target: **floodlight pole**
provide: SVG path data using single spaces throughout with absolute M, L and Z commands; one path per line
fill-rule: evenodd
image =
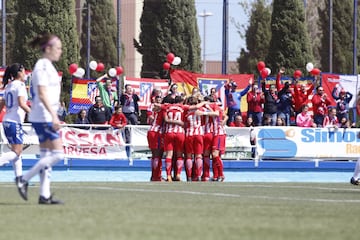
M 197 16 L 202 17 L 203 17 L 203 72 L 205 75 L 206 71 L 206 18 L 213 15 L 211 12 L 206 12 L 206 10 L 204 10 L 203 13 L 201 13 Z
M 2 0 L 2 66 L 6 67 L 6 0 Z
M 332 73 L 333 71 L 333 0 L 329 0 L 329 72 Z
M 88 1 L 87 6 L 87 40 L 87 50 L 86 54 L 87 60 L 87 68 L 86 66 L 87 79 L 90 79 L 90 65 L 89 67 L 90 59 L 91 39 L 90 41 L 91 37 L 91 5 Z
M 222 45 L 222 74 L 227 74 L 228 55 L 228 4 L 228 0 L 223 0 L 223 20 Z

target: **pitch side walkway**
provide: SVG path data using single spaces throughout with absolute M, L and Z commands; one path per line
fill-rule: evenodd
M 225 181 L 230 182 L 318 182 L 341 183 L 348 183 L 352 175 L 352 171 L 298 171 L 289 169 L 287 170 L 284 169 L 280 171 L 270 170 L 250 170 L 252 171 L 242 170 L 234 171 L 225 169 L 225 174 L 226 178 Z M 55 182 L 145 182 L 149 181 L 150 175 L 151 174 L 150 170 L 144 169 L 128 170 L 130 169 L 102 170 L 101 169 L 93 170 L 89 169 L 85 170 L 64 170 L 55 168 L 52 172 L 52 180 Z M 8 168 L 1 168 L 0 173 L 0 182 L 13 182 L 14 176 L 12 169 L 7 167 Z M 32 181 L 34 182 L 38 182 L 38 177 L 34 177 Z M 186 179 L 184 174 L 182 174 L 182 179 Z

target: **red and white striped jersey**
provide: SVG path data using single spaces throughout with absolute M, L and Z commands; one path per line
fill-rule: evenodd
M 168 118 L 170 120 L 175 120 L 184 122 L 184 119 L 185 111 L 188 110 L 188 106 L 177 104 L 169 104 L 164 112 L 163 116 Z M 185 132 L 183 126 L 171 123 L 165 123 L 165 126 L 164 133 L 183 133 Z
M 185 124 L 186 130 L 185 128 L 186 134 L 186 136 L 192 136 L 199 135 L 203 135 L 204 133 L 202 117 L 195 114 L 196 110 L 190 110 L 186 112 L 185 117 Z M 201 110 L 200 108 L 199 110 Z
M 205 134 L 209 133 L 213 133 L 214 131 L 213 117 L 209 116 L 203 116 L 204 126 L 204 132 Z
M 224 111 L 219 107 L 217 105 L 215 110 L 219 111 L 219 116 L 213 117 L 214 131 L 214 136 L 219 136 L 224 135 L 226 134 L 225 129 L 225 128 L 222 123 L 224 115 Z
M 150 127 L 149 131 L 158 132 L 162 133 L 163 120 L 164 112 L 165 108 L 162 107 L 160 111 L 152 111 L 152 115 L 154 118 L 154 119 Z
M 204 132 L 205 134 L 209 133 L 213 133 L 214 131 L 214 118 L 210 116 L 203 116 L 204 128 Z M 209 107 L 214 111 L 216 110 L 217 104 L 218 103 L 209 103 L 211 104 L 207 104 L 206 107 L 204 107 L 205 110 L 207 106 L 208 107 Z

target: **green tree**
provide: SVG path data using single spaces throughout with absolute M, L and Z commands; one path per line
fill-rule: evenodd
M 194 0 L 182 0 L 162 1 L 144 0 L 144 5 L 141 20 L 141 31 L 139 39 L 139 43 L 134 39 L 134 44 L 137 49 L 142 55 L 142 64 L 141 77 L 158 78 L 163 78 L 167 77 L 163 69 L 163 64 L 166 60 L 167 53 L 171 52 L 182 59 L 181 64 L 177 67 L 190 71 L 199 72 L 201 68 L 200 49 L 200 38 L 197 25 L 195 4 Z
M 332 33 L 333 39 L 332 50 L 333 48 L 332 63 L 333 67 L 332 72 L 336 73 L 340 73 L 347 74 L 352 73 L 353 62 L 353 49 L 352 32 L 353 5 L 352 1 L 333 1 L 333 29 Z M 320 49 L 321 61 L 321 70 L 326 72 L 330 71 L 329 56 L 329 38 L 330 34 L 329 27 L 329 0 L 325 0 L 325 9 L 319 9 L 320 23 L 323 33 Z
M 321 59 L 320 51 L 321 41 L 321 36 L 323 35 L 322 30 L 319 24 L 320 17 L 319 16 L 319 10 L 320 8 L 322 13 L 323 12 L 325 7 L 325 0 L 320 0 L 316 1 L 307 1 L 306 4 L 306 23 L 309 37 L 311 40 L 311 46 L 314 58 L 313 62 L 315 66 L 321 69 L 320 59 Z
M 16 1 L 6 1 L 6 48 L 5 52 L 6 56 L 5 62 L 6 60 L 6 65 L 8 65 L 14 62 L 13 60 L 12 53 L 12 49 L 14 49 L 15 31 L 14 25 L 15 19 L 17 13 L 16 12 Z M 1 46 L 0 51 L 0 56 L 2 56 L 3 50 Z M 1 18 L 1 27 L 3 23 L 3 18 Z M 1 57 L 1 61 L 3 64 L 2 60 L 3 60 Z M 0 34 L 2 35 L 2 30 Z
M 274 73 L 282 66 L 286 67 L 288 74 L 292 74 L 295 69 L 300 69 L 304 72 L 306 71 L 305 67 L 307 62 L 312 61 L 313 59 L 310 43 L 306 28 L 304 9 L 304 3 L 300 0 L 273 0 L 273 9 L 271 23 L 271 29 L 272 35 L 270 43 L 269 52 L 266 58 L 266 63 Z
M 91 23 L 90 30 L 91 34 L 90 41 L 90 61 L 94 60 L 98 62 L 102 62 L 105 66 L 105 70 L 117 66 L 117 50 L 116 37 L 117 29 L 115 15 L 113 8 L 113 1 L 109 0 L 88 0 L 84 3 L 84 7 L 82 15 L 83 20 L 81 38 L 81 48 L 80 52 L 81 56 L 81 65 L 85 67 L 87 63 L 87 37 L 88 27 L 87 14 L 88 12 L 87 7 L 90 3 L 91 17 Z M 92 71 L 91 74 L 97 77 L 102 73 L 95 73 L 97 72 Z
M 16 15 L 14 28 L 15 30 L 15 39 L 13 53 L 14 61 L 23 63 L 27 69 L 32 69 L 37 59 L 42 56 L 39 50 L 30 48 L 28 44 L 39 34 L 43 32 L 48 32 L 58 35 L 62 41 L 63 49 L 61 60 L 59 62 L 55 63 L 57 70 L 63 72 L 63 87 L 62 96 L 67 104 L 69 100 L 70 86 L 70 76 L 68 72 L 68 66 L 74 62 L 78 62 L 79 58 L 79 54 L 78 37 L 76 29 L 75 10 L 75 4 L 73 0 L 64 0 L 60 1 L 56 0 L 34 0 L 30 1 L 26 0 L 17 0 L 17 8 L 18 14 Z
M 264 61 L 268 53 L 269 45 L 271 37 L 270 25 L 271 17 L 271 9 L 270 5 L 268 5 L 266 0 L 257 0 L 251 4 L 251 8 L 249 16 L 249 25 L 245 33 L 245 37 L 247 48 L 247 52 L 245 49 L 241 49 L 240 57 L 237 60 L 239 67 L 239 73 L 253 73 L 257 72 L 257 61 Z

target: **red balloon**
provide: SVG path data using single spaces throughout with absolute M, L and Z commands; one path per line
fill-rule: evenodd
M 100 72 L 104 71 L 105 67 L 103 63 L 99 62 L 97 65 L 96 71 L 99 72 Z
M 175 55 L 172 53 L 168 53 L 166 58 L 167 60 L 167 62 L 172 63 L 173 59 L 174 61 Z
M 77 71 L 78 67 L 79 66 L 75 63 L 71 63 L 73 64 L 70 64 L 69 69 L 69 73 L 72 75 Z
M 260 73 L 262 78 L 263 78 L 263 79 L 267 77 L 269 73 L 268 72 L 265 68 L 263 69 L 262 69 Z
M 321 69 L 315 68 L 314 67 L 310 73 L 313 75 L 319 75 L 321 71 L 319 70 Z
M 295 78 L 300 78 L 302 76 L 302 72 L 299 70 L 295 70 L 294 75 Z
M 117 66 L 119 67 L 116 67 L 116 73 L 117 75 L 121 75 L 123 72 L 123 68 L 121 66 Z
M 163 65 L 163 69 L 165 70 L 169 70 L 171 66 L 172 65 L 168 62 L 165 62 Z
M 257 64 L 258 71 L 261 72 L 266 66 L 264 62 L 263 61 L 259 61 Z

